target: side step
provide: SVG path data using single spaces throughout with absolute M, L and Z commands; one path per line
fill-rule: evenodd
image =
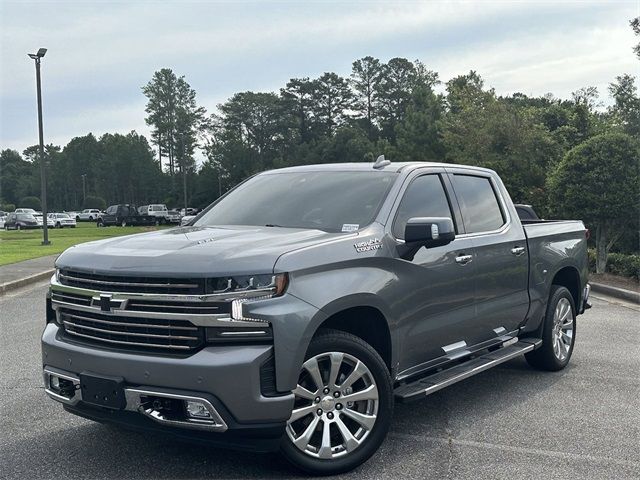
M 482 372 L 533 350 L 541 345 L 542 340 L 535 338 L 523 338 L 516 343 L 485 354 L 418 380 L 401 385 L 393 391 L 397 401 L 406 402 L 422 398 L 448 386 Z

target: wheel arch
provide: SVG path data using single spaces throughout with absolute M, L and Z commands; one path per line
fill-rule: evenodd
M 580 275 L 578 269 L 573 266 L 564 266 L 556 272 L 552 280 L 551 285 L 558 285 L 567 288 L 573 297 L 575 309 L 579 311 L 582 294 Z
M 362 339 L 374 348 L 382 358 L 390 372 L 392 371 L 393 362 L 392 355 L 393 350 L 392 345 L 391 335 L 388 322 L 382 311 L 375 307 L 370 305 L 359 305 L 350 307 L 334 312 L 319 325 L 315 333 L 317 334 L 321 329 L 332 329 L 350 333 Z

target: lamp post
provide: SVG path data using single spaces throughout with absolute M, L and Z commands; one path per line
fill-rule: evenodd
M 29 54 L 27 55 L 35 61 L 36 73 L 37 95 L 38 120 L 39 134 L 39 151 L 40 161 L 41 183 L 41 201 L 43 220 L 43 238 L 42 245 L 49 245 L 50 243 L 48 239 L 47 210 L 46 185 L 46 171 L 44 153 L 43 130 L 42 107 L 40 67 L 41 57 L 42 59 L 48 50 L 45 48 L 41 48 L 34 54 Z
M 83 193 L 83 209 L 86 203 L 86 184 L 85 186 L 86 178 L 87 174 L 82 174 L 81 177 L 82 177 Z

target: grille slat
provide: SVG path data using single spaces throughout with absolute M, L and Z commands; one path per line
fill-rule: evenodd
M 104 329 L 82 325 L 70 322 L 65 320 L 63 323 L 67 326 L 88 330 L 101 333 L 106 333 L 112 335 L 133 336 L 137 337 L 152 338 L 160 338 L 168 340 L 187 340 L 191 341 L 193 340 L 197 341 L 199 337 L 186 336 L 164 335 L 147 333 L 127 332 L 120 332 L 122 331 Z
M 170 329 L 181 330 L 197 331 L 199 327 L 191 326 L 181 326 L 167 325 L 149 324 L 141 323 L 123 322 L 107 320 L 103 320 L 89 317 L 86 317 L 74 314 L 65 313 L 64 315 L 71 318 L 88 321 L 109 325 L 118 326 L 122 326 L 144 328 Z
M 204 329 L 196 326 L 186 320 L 166 319 L 118 316 L 114 317 L 107 314 L 88 312 L 80 312 L 64 307 L 59 310 L 59 319 L 65 331 L 69 334 L 98 342 L 102 342 L 133 347 L 146 347 L 154 349 L 183 350 L 193 350 L 202 346 L 204 342 Z
M 205 293 L 206 279 L 198 278 L 174 278 L 123 276 L 103 275 L 72 270 L 61 269 L 58 278 L 62 284 L 74 287 L 90 289 L 103 289 L 113 292 L 124 292 L 190 295 L 200 295 Z
M 138 347 L 144 347 L 163 348 L 175 350 L 190 350 L 192 347 L 174 345 L 170 346 L 158 344 L 146 343 L 142 343 L 126 341 L 121 341 L 110 339 L 100 339 L 100 341 L 115 344 Z M 77 332 L 66 330 L 70 334 L 76 336 L 85 338 L 93 340 L 96 340 L 96 337 L 89 335 L 82 334 Z

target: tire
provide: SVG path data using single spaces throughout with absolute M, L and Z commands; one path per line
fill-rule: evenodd
M 126 220 L 122 220 L 121 225 L 122 227 L 126 227 L 127 225 L 127 224 Z
M 89 216 L 88 220 L 91 222 L 93 221 L 93 216 Z
M 81 221 L 79 216 L 76 216 L 76 222 L 77 222 Z
M 16 225 L 16 230 L 21 231 L 21 225 L 19 224 Z
M 393 387 L 388 368 L 376 350 L 361 339 L 348 333 L 334 330 L 322 330 L 311 340 L 298 381 L 293 412 L 287 424 L 281 447 L 282 455 L 295 466 L 307 472 L 318 475 L 331 475 L 349 471 L 368 460 L 377 450 L 385 438 L 390 426 L 393 409 Z M 339 403 L 345 395 L 366 397 L 348 404 Z M 313 371 L 320 372 L 320 387 L 314 378 Z M 325 428 L 329 435 L 328 448 L 324 440 Z M 335 370 L 336 380 L 330 380 Z
M 104 227 L 104 222 L 103 224 L 102 220 L 98 220 L 97 225 L 96 223 L 97 228 L 100 228 Z
M 558 371 L 566 367 L 571 357 L 575 343 L 576 327 L 576 310 L 573 297 L 567 288 L 557 285 L 552 285 L 544 321 L 542 333 L 542 346 L 536 350 L 525 354 L 526 361 L 536 369 L 547 371 Z
M 55 228 L 62 228 L 62 226 L 58 221 L 55 225 Z

